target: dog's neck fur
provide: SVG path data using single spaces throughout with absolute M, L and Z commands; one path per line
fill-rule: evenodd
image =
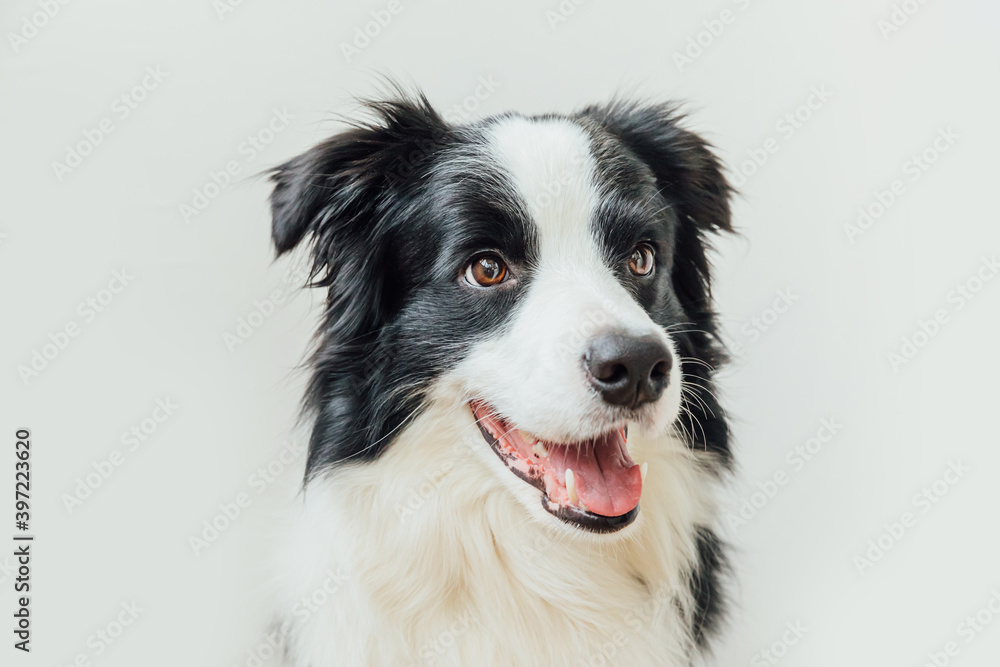
M 689 665 L 695 646 L 696 611 L 690 583 L 698 562 L 698 530 L 713 523 L 713 468 L 675 436 L 629 438 L 633 457 L 649 464 L 638 521 L 619 536 L 594 536 L 560 523 L 542 512 L 536 491 L 504 469 L 486 445 L 459 395 L 439 395 L 422 415 L 408 425 L 377 461 L 355 464 L 345 463 L 308 483 L 288 546 L 284 610 L 290 665 L 297 667 L 328 665 L 540 665 Z M 514 496 L 538 503 L 536 515 Z

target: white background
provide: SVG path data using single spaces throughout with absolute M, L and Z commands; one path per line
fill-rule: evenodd
M 336 131 L 336 114 L 351 115 L 382 73 L 420 86 L 442 111 L 467 101 L 469 119 L 511 109 L 527 112 L 569 111 L 619 92 L 689 102 L 690 126 L 712 140 L 733 174 L 772 137 L 774 152 L 742 182 L 734 213 L 741 235 L 718 244 L 716 296 L 728 337 L 738 354 L 719 382 L 733 420 L 740 471 L 726 503 L 735 516 L 744 500 L 761 506 L 745 524 L 724 523 L 736 550 L 732 616 L 715 654 L 717 665 L 769 664 L 758 652 L 780 640 L 789 621 L 809 629 L 778 663 L 814 667 L 921 665 L 954 640 L 960 651 L 948 663 L 968 667 L 995 665 L 1000 654 L 1000 617 L 970 638 L 959 626 L 1000 591 L 1000 442 L 996 431 L 1000 279 L 975 283 L 981 262 L 1000 253 L 997 214 L 999 7 L 985 0 L 908 0 L 899 29 L 888 32 L 892 1 L 602 2 L 549 2 L 457 3 L 401 0 L 401 11 L 349 60 L 342 49 L 386 2 L 326 3 L 245 1 L 228 13 L 209 2 L 78 1 L 45 18 L 38 2 L 7 1 L 0 10 L 0 269 L 3 365 L 0 369 L 0 442 L 11 453 L 17 426 L 33 432 L 34 650 L 28 657 L 11 649 L 12 559 L 1 557 L 2 665 L 67 665 L 82 653 L 96 665 L 247 665 L 267 626 L 266 540 L 299 472 L 289 468 L 260 494 L 247 478 L 275 458 L 292 428 L 304 376 L 296 371 L 313 326 L 311 298 L 287 282 L 288 262 L 271 263 L 266 182 L 257 174 Z M 188 540 L 241 492 L 253 502 L 208 548 L 195 554 Z M 133 452 L 120 440 L 166 397 L 179 407 Z M 144 611 L 100 656 L 91 636 L 134 600 Z M 64 499 L 116 449 L 124 459 L 86 500 L 68 510 Z M 233 159 L 241 172 L 189 221 L 180 211 Z M 845 229 L 898 178 L 904 189 L 867 230 L 851 239 Z M 817 433 L 825 417 L 843 425 L 812 459 L 797 469 L 785 456 Z M 894 368 L 890 358 L 941 308 L 947 319 L 907 362 Z M 905 511 L 916 519 L 882 556 L 865 567 L 858 560 Z M 238 346 L 225 340 L 276 289 L 283 302 Z M 77 309 L 123 269 L 134 278 L 91 319 Z M 945 475 L 951 461 L 969 468 L 927 512 L 913 497 Z M 80 329 L 34 376 L 18 370 L 72 322 Z M 107 117 L 114 128 L 67 174 L 56 166 Z M 295 117 L 253 156 L 241 144 L 267 127 L 275 109 Z M 948 129 L 957 137 L 915 181 L 911 161 Z M 142 84 L 148 66 L 166 74 L 127 115 L 114 101 Z M 780 470 L 787 475 L 770 498 L 750 495 Z M 12 532 L 11 492 L 2 491 L 3 536 Z M 980 290 L 959 309 L 953 289 L 969 281 Z M 779 291 L 790 291 L 793 304 L 778 316 L 768 312 Z M 821 87 L 833 94 L 816 109 L 800 108 Z M 473 97 L 481 77 L 499 83 L 484 100 Z M 795 112 L 805 119 L 792 134 L 779 121 Z M 10 489 L 14 457 L 4 454 L 3 486 Z

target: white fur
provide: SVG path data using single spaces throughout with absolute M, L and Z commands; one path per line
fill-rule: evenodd
M 588 386 L 580 360 L 585 342 L 604 327 L 670 338 L 653 323 L 604 265 L 588 225 L 597 202 L 593 166 L 584 132 L 570 122 L 508 119 L 494 127 L 489 153 L 508 173 L 539 230 L 540 258 L 531 286 L 508 328 L 477 345 L 468 357 L 434 385 L 426 411 L 408 425 L 377 461 L 339 466 L 306 487 L 288 540 L 282 603 L 291 666 L 336 667 L 431 665 L 545 667 L 578 665 L 679 666 L 689 664 L 692 640 L 687 633 L 693 609 L 687 579 L 696 560 L 695 526 L 712 524 L 714 510 L 708 461 L 667 432 L 681 405 L 679 363 L 674 363 L 668 391 L 630 430 L 629 447 L 634 460 L 649 463 L 638 518 L 627 530 L 598 536 L 560 522 L 542 509 L 539 491 L 514 476 L 490 450 L 474 422 L 467 400 L 482 397 L 521 427 L 551 440 L 578 440 L 607 431 L 614 423 L 611 412 Z

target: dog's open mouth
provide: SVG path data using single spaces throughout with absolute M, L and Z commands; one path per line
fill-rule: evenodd
M 542 505 L 549 512 L 561 520 L 587 530 L 604 533 L 617 531 L 631 524 L 638 514 L 645 468 L 633 462 L 626 447 L 626 428 L 617 429 L 589 441 L 558 444 L 544 441 L 516 428 L 499 416 L 485 403 L 473 401 L 470 406 L 482 434 L 493 450 L 513 473 L 542 492 Z

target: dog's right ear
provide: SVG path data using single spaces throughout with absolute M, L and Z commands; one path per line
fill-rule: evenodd
M 275 185 L 271 198 L 273 243 L 279 256 L 308 240 L 313 260 L 308 286 L 328 288 L 319 342 L 312 360 L 314 371 L 305 399 L 305 409 L 316 412 L 307 465 L 308 475 L 316 473 L 318 462 L 378 453 L 370 434 L 386 432 L 385 416 L 374 412 L 379 395 L 368 391 L 370 378 L 383 376 L 378 366 L 392 361 L 379 346 L 378 333 L 391 318 L 398 298 L 388 272 L 393 265 L 390 229 L 415 186 L 428 176 L 436 154 L 453 140 L 452 131 L 422 95 L 407 99 L 403 95 L 394 100 L 366 104 L 374 119 L 346 130 L 271 171 L 271 178 Z
M 307 237 L 311 238 L 314 253 L 313 284 L 329 284 L 336 267 L 338 252 L 370 239 L 377 226 L 377 215 L 391 198 L 413 178 L 417 178 L 433 153 L 448 139 L 449 128 L 422 94 L 409 99 L 404 97 L 392 100 L 366 103 L 374 118 L 371 122 L 356 125 L 272 170 L 270 177 L 275 185 L 271 198 L 273 243 L 279 256 L 295 247 Z

